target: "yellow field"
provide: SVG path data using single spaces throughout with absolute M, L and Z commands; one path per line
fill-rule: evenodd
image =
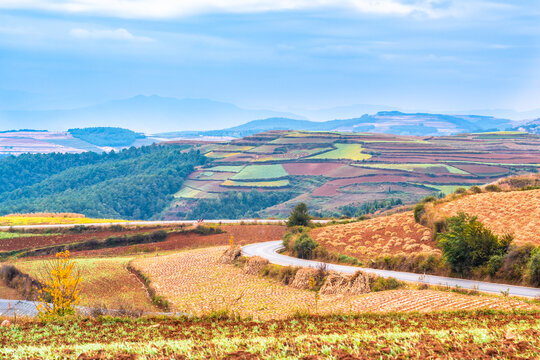
M 310 159 L 347 159 L 357 161 L 368 160 L 366 159 L 372 158 L 370 154 L 361 153 L 363 149 L 361 144 L 334 144 L 336 147 L 336 149 L 320 154 L 310 157 Z
M 152 310 L 153 308 L 149 298 L 143 285 L 136 277 L 127 270 L 126 265 L 133 259 L 129 257 L 117 257 L 115 258 L 89 258 L 75 259 L 76 264 L 75 269 L 79 269 L 82 280 L 81 302 L 80 305 L 85 306 L 99 306 L 104 305 L 109 308 L 117 308 L 124 306 L 136 309 Z M 22 271 L 29 274 L 33 277 L 39 279 L 43 270 L 45 260 L 34 260 L 32 261 L 19 261 L 13 264 Z
M 508 232 L 513 234 L 516 243 L 532 243 L 540 246 L 540 190 L 530 190 L 528 191 L 495 192 L 484 193 L 466 196 L 450 202 L 441 204 L 437 208 L 439 211 L 448 216 L 455 215 L 462 211 L 475 216 L 490 229 L 496 233 L 502 235 Z
M 44 225 L 49 224 L 53 225 L 60 224 L 80 224 L 103 223 L 125 222 L 125 220 L 111 219 L 97 219 L 81 217 L 67 217 L 45 216 L 2 216 L 0 219 L 0 226 L 10 226 L 33 225 Z
M 177 310 L 196 315 L 207 314 L 213 311 L 227 310 L 258 319 L 282 318 L 292 315 L 297 311 L 315 313 L 316 304 L 319 313 L 410 311 L 423 311 L 492 308 L 502 309 L 517 308 L 531 309 L 535 307 L 519 300 L 495 297 L 464 295 L 444 291 L 426 290 L 403 290 L 389 291 L 346 297 L 339 295 L 321 295 L 317 303 L 314 292 L 295 289 L 255 275 L 247 275 L 233 265 L 219 263 L 218 259 L 226 247 L 193 250 L 165 256 L 141 258 L 134 261 L 133 265 L 148 276 L 157 292 L 168 299 Z

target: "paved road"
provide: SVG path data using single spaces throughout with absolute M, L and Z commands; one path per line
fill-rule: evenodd
M 385 277 L 392 277 L 404 281 L 454 287 L 457 286 L 469 289 L 475 289 L 485 292 L 499 294 L 504 291 L 508 291 L 509 295 L 535 298 L 534 297 L 540 296 L 540 288 L 534 288 L 468 280 L 438 276 L 430 275 L 374 269 L 332 264 L 327 264 L 329 270 L 333 270 L 346 273 L 353 273 L 359 270 Z M 320 266 L 321 262 L 300 259 L 283 255 L 276 252 L 282 248 L 282 240 L 273 241 L 253 244 L 242 247 L 243 253 L 248 256 L 259 256 L 267 259 L 272 263 L 287 266 L 315 267 Z
M 27 316 L 31 317 L 36 316 L 38 312 L 36 307 L 36 303 L 31 301 L 17 300 L 10 300 L 0 299 L 0 316 L 12 317 L 16 315 L 17 316 Z
M 76 224 L 34 225 L 3 226 L 0 226 L 0 230 L 17 229 L 36 229 L 59 228 L 67 228 L 79 226 L 106 227 L 114 225 L 150 226 L 161 225 L 193 225 L 198 223 L 197 220 L 177 220 L 175 221 L 138 221 L 124 222 L 102 223 Z M 234 220 L 226 219 L 206 220 L 206 218 L 202 224 L 238 224 L 242 223 L 251 224 L 284 224 L 286 220 L 276 219 L 242 219 Z M 316 223 L 326 223 L 332 220 L 312 220 Z

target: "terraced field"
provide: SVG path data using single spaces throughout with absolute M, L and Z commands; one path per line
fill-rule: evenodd
M 540 137 L 536 135 L 508 132 L 492 134 L 475 134 L 435 137 L 400 136 L 370 133 L 309 132 L 302 131 L 271 131 L 220 144 L 201 145 L 197 148 L 211 158 L 211 162 L 197 169 L 184 184 L 184 188 L 175 195 L 175 203 L 165 215 L 167 219 L 184 218 L 199 200 L 219 198 L 222 193 L 272 189 L 296 194 L 295 198 L 279 204 L 270 206 L 258 212 L 259 216 L 286 217 L 294 205 L 301 201 L 306 202 L 311 211 L 322 216 L 340 216 L 344 205 L 357 204 L 390 198 L 399 198 L 405 203 L 413 203 L 426 196 L 441 192 L 447 194 L 458 188 L 490 183 L 504 176 L 537 172 L 540 168 Z

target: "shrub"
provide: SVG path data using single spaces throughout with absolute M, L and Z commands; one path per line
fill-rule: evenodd
M 504 261 L 504 257 L 501 255 L 493 255 L 488 261 L 485 266 L 485 270 L 487 274 L 493 277 L 501 267 L 502 266 Z
M 457 188 L 454 192 L 456 194 L 462 194 L 466 193 L 467 189 L 466 191 L 466 188 L 462 187 Z
M 473 193 L 475 194 L 482 193 L 482 189 L 478 186 L 472 186 L 469 190 Z
M 499 186 L 492 184 L 485 186 L 485 190 L 489 192 L 501 192 L 502 190 Z
M 425 207 L 424 203 L 419 203 L 417 204 L 416 204 L 413 211 L 414 213 L 414 218 L 417 223 L 420 223 L 423 215 L 425 214 Z
M 313 250 L 319 245 L 308 235 L 304 233 L 296 240 L 293 246 L 294 251 L 296 256 L 303 259 L 311 259 Z
M 378 276 L 379 277 L 371 277 L 370 280 L 370 286 L 372 291 L 374 292 L 397 289 L 402 287 L 406 284 L 392 277 L 386 278 Z
M 519 246 L 514 246 L 510 247 L 506 255 L 504 256 L 502 265 L 497 273 L 498 277 L 509 280 L 514 281 L 522 281 L 527 271 L 527 265 L 535 248 L 534 246 L 530 244 Z
M 459 274 L 468 274 L 472 268 L 484 265 L 493 255 L 504 255 L 507 251 L 509 246 L 512 241 L 512 236 L 506 235 L 499 238 L 474 217 L 461 212 L 462 213 L 448 219 L 448 232 L 439 234 L 439 245 L 443 252 L 443 256 L 453 270 Z
M 527 272 L 529 283 L 534 286 L 540 286 L 540 248 L 537 248 L 531 257 L 529 262 L 528 265 Z
M 290 215 L 288 219 L 287 225 L 288 227 L 297 226 L 309 226 L 311 223 L 311 218 L 308 212 L 307 204 L 303 203 L 299 203 L 293 210 Z

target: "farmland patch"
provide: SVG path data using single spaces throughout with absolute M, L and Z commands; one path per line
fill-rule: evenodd
M 244 181 L 228 180 L 222 183 L 221 186 L 228 187 L 246 187 L 253 188 L 251 187 L 272 188 L 279 188 L 288 186 L 290 183 L 288 179 L 283 179 L 281 180 L 255 181 Z
M 346 159 L 356 161 L 368 160 L 372 156 L 369 154 L 362 153 L 363 148 L 361 144 L 333 144 L 337 149 L 320 154 L 310 157 L 310 159 Z
M 272 165 L 250 165 L 241 170 L 241 171 L 232 177 L 231 180 L 250 180 L 271 179 L 275 179 L 285 177 L 288 175 L 287 173 L 281 164 L 274 164 Z

